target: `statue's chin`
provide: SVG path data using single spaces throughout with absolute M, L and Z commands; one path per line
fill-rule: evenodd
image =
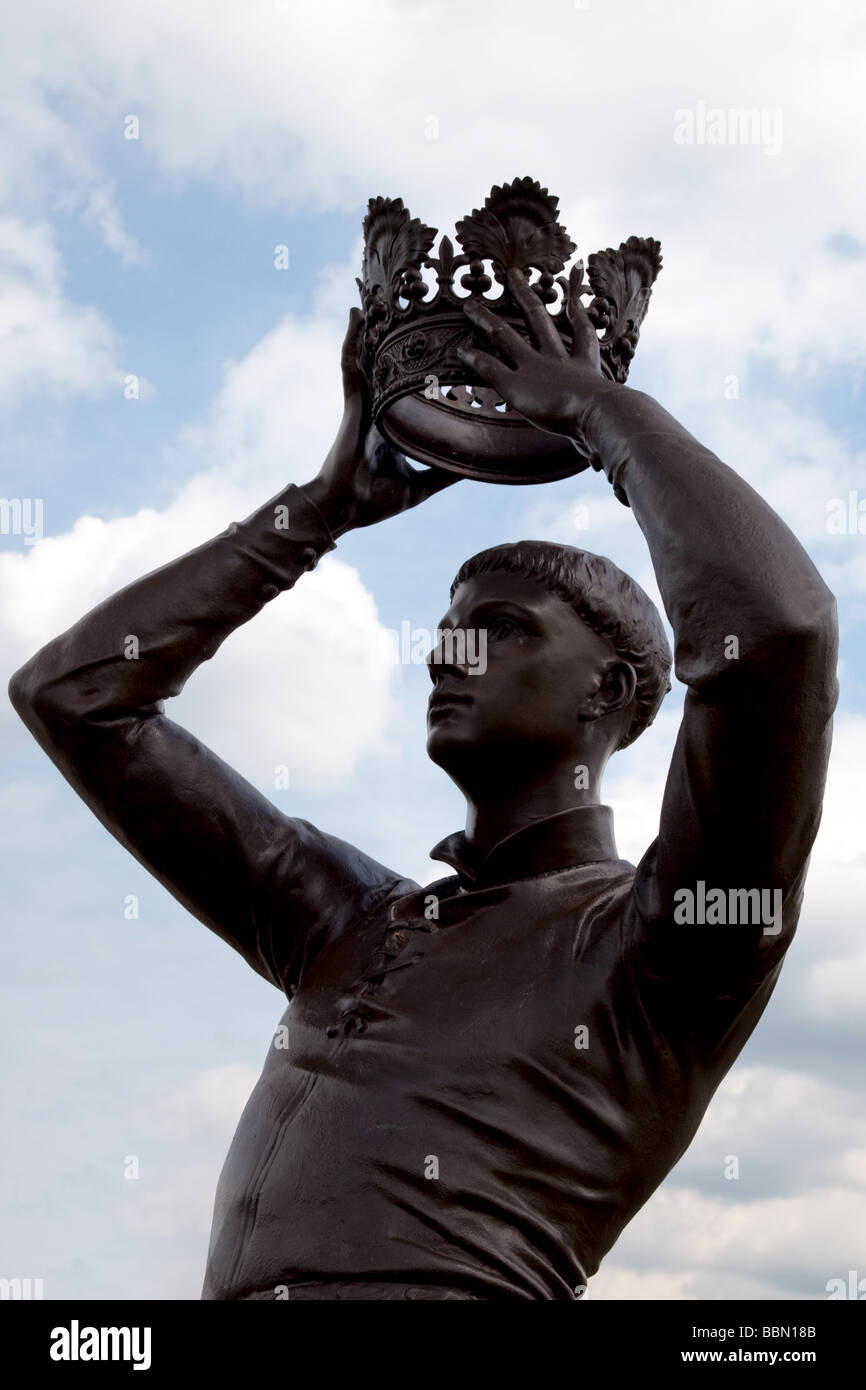
M 426 745 L 428 757 L 433 762 L 448 772 L 452 759 L 460 760 L 460 739 L 454 735 L 453 731 L 436 728 L 429 732 Z
M 481 752 L 477 738 L 472 736 L 469 730 L 461 727 L 456 720 L 432 726 L 427 736 L 427 754 L 431 761 L 459 782 L 459 774 L 462 769 L 468 770 L 479 763 Z
M 499 783 L 503 767 L 520 764 L 522 754 L 527 753 L 531 760 L 532 754 L 509 739 L 494 736 L 491 731 L 486 738 L 469 720 L 455 719 L 433 726 L 428 733 L 427 752 L 429 759 L 444 771 L 463 792 L 472 787 L 475 792 L 486 786 Z

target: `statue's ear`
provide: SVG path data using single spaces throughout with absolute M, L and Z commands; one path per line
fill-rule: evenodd
M 588 699 L 581 715 L 581 720 L 592 720 L 612 714 L 630 705 L 635 696 L 637 684 L 637 676 L 634 668 L 629 662 L 617 657 L 607 665 L 602 675 L 595 693 Z
M 633 666 L 628 662 L 622 659 L 617 659 L 609 668 L 601 689 L 611 697 L 608 712 L 626 708 L 632 702 L 635 697 L 637 685 L 637 675 Z

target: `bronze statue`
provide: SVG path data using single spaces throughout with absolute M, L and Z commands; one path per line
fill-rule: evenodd
M 242 523 L 114 595 L 32 658 L 13 678 L 10 697 L 35 737 L 106 827 L 197 917 L 229 943 L 289 1001 L 261 1078 L 244 1111 L 219 1184 L 203 1298 L 214 1299 L 577 1299 L 620 1233 L 688 1147 L 711 1098 L 765 1009 L 796 926 L 811 846 L 817 830 L 837 691 L 835 601 L 799 543 L 766 502 L 653 400 L 602 368 L 598 323 L 571 297 L 566 335 L 526 272 L 547 270 L 530 256 L 520 265 L 492 259 L 510 298 L 506 315 L 473 292 L 462 308 L 475 332 L 457 345 L 467 382 L 482 383 L 548 440 L 542 471 L 562 450 L 602 471 L 645 534 L 675 639 L 676 675 L 689 687 L 657 834 L 637 868 L 619 859 L 600 785 L 609 756 L 633 742 L 652 720 L 669 685 L 670 657 L 659 616 L 644 592 L 606 558 L 536 541 L 487 550 L 461 567 L 430 663 L 429 753 L 466 795 L 467 825 L 433 850 L 450 873 L 424 888 L 304 821 L 289 818 L 164 713 L 164 705 L 231 632 L 297 581 L 346 531 L 393 517 L 458 479 L 455 455 L 426 471 L 413 469 L 373 423 L 369 317 L 353 310 L 343 353 L 345 417 L 319 475 L 280 494 Z M 486 633 L 486 669 L 472 670 L 447 641 L 467 629 Z M 124 659 L 124 636 L 138 635 L 140 659 Z M 289 531 L 274 526 L 276 508 L 288 508 Z

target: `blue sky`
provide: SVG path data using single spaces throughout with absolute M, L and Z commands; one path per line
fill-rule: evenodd
M 860 770 L 866 750 L 866 537 L 827 532 L 831 499 L 866 494 L 862 405 L 866 274 L 862 166 L 864 47 L 853 4 L 636 5 L 544 5 L 537 34 L 510 0 L 484 20 L 452 4 L 154 4 L 135 19 L 95 0 L 72 17 L 61 4 L 39 3 L 11 21 L 4 82 L 9 118 L 0 152 L 0 431 L 3 497 L 44 499 L 44 539 L 0 534 L 0 585 L 6 674 L 113 589 L 199 543 L 317 469 L 340 418 L 338 349 L 360 262 L 360 225 L 369 195 L 402 196 L 415 214 L 446 232 L 498 182 L 529 173 L 560 196 L 563 220 L 583 255 L 633 234 L 658 236 L 665 259 L 631 376 L 767 496 L 808 548 L 840 600 L 842 696 L 826 806 L 798 936 L 768 1012 L 713 1103 L 692 1149 L 622 1238 L 589 1290 L 592 1298 L 824 1297 L 827 1280 L 866 1268 L 866 1123 L 860 1079 L 866 963 Z M 0 989 L 8 1022 L 4 1085 L 8 1138 L 0 1164 L 0 1276 L 44 1278 L 47 1296 L 198 1297 L 217 1172 L 280 1013 L 280 997 L 175 904 L 87 813 L 6 706 L 0 717 L 4 929 Z M 634 522 L 594 473 L 544 487 L 508 488 L 462 482 L 410 515 L 355 534 L 199 671 L 171 710 L 278 802 L 416 877 L 437 875 L 425 851 L 461 821 L 461 799 L 423 755 L 426 672 L 381 661 L 382 628 L 435 627 L 459 562 L 483 546 L 527 535 L 557 539 L 608 554 L 656 594 L 647 550 Z M 608 784 L 621 854 L 635 861 L 652 838 L 683 691 L 675 687 L 653 729 L 610 768 Z M 781 112 L 782 144 L 677 145 L 674 113 L 698 106 Z M 127 375 L 141 377 L 140 399 L 124 399 Z M 289 270 L 273 268 L 278 244 L 290 247 Z M 276 765 L 290 767 L 289 789 L 273 787 Z M 123 138 L 127 115 L 138 115 L 140 139 Z M 574 529 L 575 504 L 588 506 L 589 528 Z M 723 1177 L 728 1154 L 740 1157 L 740 1178 Z M 135 1154 L 142 1176 L 124 1179 L 124 1160 Z M 130 894 L 141 900 L 138 920 L 123 917 Z

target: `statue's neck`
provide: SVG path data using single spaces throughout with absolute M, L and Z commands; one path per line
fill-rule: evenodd
M 511 784 L 506 776 L 494 782 L 488 777 L 483 788 L 476 793 L 464 787 L 467 804 L 465 835 L 467 850 L 478 860 L 483 859 L 495 845 L 520 829 L 561 812 L 578 807 L 599 804 L 601 799 L 601 769 L 596 770 L 571 755 L 535 778 L 526 776 Z

